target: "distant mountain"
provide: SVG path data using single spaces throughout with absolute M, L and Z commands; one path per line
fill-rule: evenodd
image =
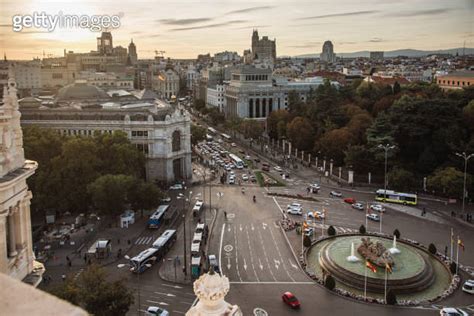
M 459 56 L 463 54 L 463 50 L 466 55 L 474 54 L 474 48 L 464 48 L 456 48 L 440 50 L 428 50 L 402 49 L 384 52 L 384 57 L 395 57 L 400 56 L 417 57 L 424 56 L 432 54 L 450 54 L 454 55 L 459 52 Z M 339 57 L 347 58 L 364 57 L 369 57 L 371 51 L 357 51 L 359 52 L 345 53 L 335 53 Z M 319 58 L 319 54 L 307 54 L 303 55 L 294 56 L 294 57 L 305 58 Z

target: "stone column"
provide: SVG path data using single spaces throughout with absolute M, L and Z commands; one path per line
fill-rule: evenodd
M 303 162 L 304 160 L 304 151 L 301 152 L 301 158 Z
M 308 163 L 310 164 L 311 162 L 311 153 L 309 153 Z
M 13 257 L 17 255 L 16 246 L 16 239 L 15 224 L 14 213 L 12 212 L 7 216 L 8 224 L 8 236 L 9 238 L 7 242 L 8 242 L 10 250 L 8 255 L 10 256 L 8 257 Z
M 342 172 L 342 167 L 339 167 L 339 172 L 338 176 L 339 180 L 341 180 Z
M 326 161 L 324 158 L 323 163 L 323 171 L 326 171 Z
M 291 142 L 289 142 L 289 149 L 288 154 L 290 157 L 292 152 L 291 151 Z
M 369 172 L 368 175 L 368 184 L 371 184 L 371 172 Z
M 331 158 L 330 163 L 330 173 L 329 171 L 330 175 L 331 176 L 332 176 L 333 170 L 333 161 Z
M 315 160 L 315 166 L 317 170 L 318 167 L 318 157 L 316 157 Z

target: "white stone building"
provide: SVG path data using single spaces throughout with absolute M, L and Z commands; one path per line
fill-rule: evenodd
M 16 85 L 12 69 L 8 83 L 8 88 L 4 85 L 3 104 L 0 108 L 0 272 L 18 280 L 22 280 L 36 286 L 41 282 L 41 278 L 44 268 L 41 264 L 35 261 L 33 250 L 30 210 L 30 202 L 32 195 L 28 188 L 26 180 L 33 175 L 37 167 L 37 162 L 25 160 L 23 148 L 22 131 L 20 125 L 20 116 Z
M 208 107 L 217 107 L 221 112 L 224 111 L 225 103 L 225 85 L 223 84 L 217 84 L 212 87 L 208 87 L 207 90 L 207 98 L 206 103 Z
M 187 113 L 183 110 L 157 100 L 153 102 L 141 100 L 121 102 L 119 98 L 115 101 L 106 93 L 97 87 L 81 83 L 77 83 L 63 88 L 58 93 L 55 106 L 51 108 L 30 104 L 26 107 L 21 107 L 22 117 L 21 122 L 23 126 L 36 126 L 54 129 L 62 134 L 72 136 L 77 135 L 92 136 L 96 130 L 105 133 L 111 133 L 115 131 L 122 131 L 126 133 L 133 144 L 144 153 L 147 159 L 146 164 L 146 170 L 147 180 L 169 183 L 179 180 L 190 179 L 192 175 L 191 156 L 191 121 Z
M 22 89 L 20 90 L 29 89 L 27 90 L 35 89 L 39 89 L 42 87 L 41 82 L 41 61 L 38 59 L 31 61 L 19 61 L 11 62 L 12 69 L 13 69 L 17 85 L 17 89 Z
M 121 77 L 114 73 L 110 72 L 101 72 L 87 71 L 83 71 L 78 73 L 77 79 L 86 80 L 88 84 L 99 87 L 103 89 L 120 89 L 131 90 L 133 89 L 134 79 L 133 77 Z

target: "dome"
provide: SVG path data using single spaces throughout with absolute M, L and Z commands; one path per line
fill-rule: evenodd
M 87 84 L 85 81 L 77 81 L 73 84 L 67 85 L 59 90 L 57 97 L 57 101 L 77 100 L 86 99 L 110 99 L 106 92 L 95 86 Z

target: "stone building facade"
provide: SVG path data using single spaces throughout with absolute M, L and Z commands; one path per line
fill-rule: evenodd
M 269 40 L 268 36 L 263 36 L 260 40 L 257 30 L 254 29 L 252 37 L 252 55 L 254 60 L 258 60 L 263 61 L 267 60 L 268 61 L 276 62 L 276 40 Z
M 3 92 L 3 104 L 0 108 L 0 272 L 18 280 L 23 280 L 36 286 L 40 283 L 44 267 L 34 260 L 30 213 L 30 202 L 32 195 L 28 188 L 26 180 L 33 175 L 37 167 L 37 162 L 25 160 L 23 148 L 22 131 L 20 125 L 20 116 L 16 83 L 13 76 L 13 71 L 10 71 L 10 76 Z

